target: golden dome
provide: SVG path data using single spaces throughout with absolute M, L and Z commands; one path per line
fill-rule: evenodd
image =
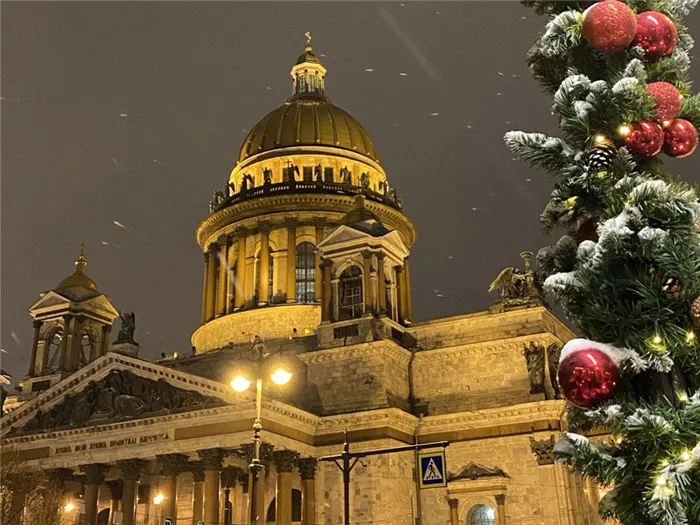
M 57 287 L 55 291 L 60 291 L 69 288 L 78 287 L 94 291 L 98 291 L 97 283 L 84 274 L 84 270 L 87 265 L 87 263 L 84 257 L 84 244 L 81 248 L 81 252 L 79 257 L 75 262 L 76 267 L 75 272 L 62 280 Z
M 274 149 L 305 145 L 317 145 L 341 148 L 362 154 L 378 162 L 378 154 L 368 133 L 362 125 L 345 111 L 320 97 L 305 97 L 293 100 L 270 112 L 253 127 L 245 139 L 239 153 L 238 162 L 241 162 L 250 156 Z
M 339 148 L 356 152 L 378 162 L 378 155 L 371 138 L 363 126 L 345 111 L 329 102 L 325 95 L 325 76 L 326 70 L 312 50 L 310 33 L 306 33 L 307 42 L 304 53 L 300 55 L 291 71 L 293 82 L 293 95 L 285 104 L 270 112 L 252 128 L 243 142 L 238 157 L 238 163 L 254 155 L 275 149 L 299 146 L 322 146 Z

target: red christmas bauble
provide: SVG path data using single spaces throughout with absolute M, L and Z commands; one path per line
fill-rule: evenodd
M 589 341 L 590 346 L 573 351 L 563 357 L 559 364 L 557 378 L 561 389 L 566 399 L 576 406 L 584 408 L 591 408 L 611 398 L 618 389 L 620 382 L 619 368 L 615 361 L 599 347 L 603 346 Z
M 646 91 L 655 99 L 656 105 L 656 109 L 655 116 L 657 121 L 666 121 L 675 118 L 678 114 L 682 106 L 683 98 L 679 90 L 673 85 L 667 82 L 660 81 L 651 83 L 646 86 Z
M 681 158 L 692 154 L 698 146 L 698 132 L 694 125 L 685 119 L 675 119 L 664 124 L 665 141 L 663 147 L 664 153 L 672 157 Z
M 652 60 L 667 56 L 671 53 L 677 44 L 678 36 L 676 27 L 669 17 L 661 13 L 653 11 L 648 11 L 638 15 L 636 33 L 632 45 L 641 47 L 645 51 L 646 57 Z
M 648 157 L 654 156 L 660 152 L 664 143 L 664 132 L 662 128 L 658 123 L 649 121 L 643 121 L 632 123 L 623 127 L 623 133 L 625 145 L 630 152 L 640 155 Z
M 624 3 L 616 0 L 605 0 L 594 5 L 585 10 L 582 30 L 584 37 L 590 46 L 597 51 L 610 53 L 621 51 L 627 48 L 634 38 L 637 30 L 637 21 L 634 11 Z

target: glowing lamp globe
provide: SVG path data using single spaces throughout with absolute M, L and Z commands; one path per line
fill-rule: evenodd
M 162 493 L 159 493 L 155 495 L 153 499 L 153 503 L 157 505 L 161 504 L 164 499 L 164 497 Z
M 292 377 L 292 373 L 288 371 L 283 368 L 277 368 L 271 375 L 271 380 L 276 384 L 281 386 L 286 384 L 290 381 Z
M 619 367 L 612 347 L 596 342 L 583 339 L 575 339 L 566 344 L 562 350 L 557 376 L 560 387 L 566 399 L 573 404 L 582 408 L 591 408 L 611 398 L 618 390 L 620 383 L 620 376 Z
M 64 506 L 64 511 L 67 512 L 72 512 L 74 509 L 75 511 L 75 506 L 71 501 Z
M 238 392 L 242 392 L 246 390 L 251 385 L 251 381 L 242 376 L 236 376 L 232 381 L 231 379 L 230 385 L 234 391 Z

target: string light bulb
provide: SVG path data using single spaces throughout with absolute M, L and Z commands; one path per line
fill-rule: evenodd
M 694 343 L 696 339 L 696 335 L 695 335 L 694 331 L 690 330 L 686 333 L 686 342 L 690 343 Z
M 683 391 L 681 391 L 677 393 L 677 399 L 680 401 L 685 403 L 689 401 L 689 397 L 687 393 Z
M 597 134 L 594 138 L 594 143 L 597 144 L 603 144 L 607 142 L 609 140 L 608 139 L 605 135 L 601 134 Z
M 685 449 L 681 452 L 680 457 L 683 461 L 688 461 L 690 460 L 692 456 L 690 452 L 686 449 Z
M 663 341 L 662 337 L 658 334 L 658 333 L 654 335 L 652 339 L 652 343 L 656 345 L 660 345 Z
M 667 478 L 666 475 L 662 474 L 660 474 L 656 479 L 656 485 L 659 486 L 666 486 L 667 482 Z
M 631 132 L 631 127 L 627 124 L 623 124 L 619 126 L 617 130 L 619 135 L 623 137 L 624 137 L 628 136 Z
M 72 512 L 74 509 L 75 511 L 75 506 L 72 502 L 68 502 L 64 507 L 64 511 L 67 512 Z

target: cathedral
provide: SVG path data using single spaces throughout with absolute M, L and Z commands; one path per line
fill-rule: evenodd
M 421 322 L 412 318 L 410 254 L 418 232 L 389 179 L 370 135 L 360 123 L 326 97 L 326 69 L 306 38 L 307 46 L 291 68 L 292 96 L 253 126 L 243 142 L 223 193 L 217 191 L 195 235 L 203 254 L 201 323 L 191 336 L 191 355 L 165 355 L 154 361 L 142 359 L 134 337 L 135 315 L 122 313 L 88 275 L 86 255 L 80 252 L 74 271 L 28 309 L 33 321 L 33 347 L 27 375 L 18 383 L 18 393 L 5 399 L 2 420 L 2 452 L 14 451 L 29 465 L 62 482 L 61 522 L 91 525 L 373 524 L 384 525 L 597 525 L 598 488 L 553 461 L 553 445 L 566 427 L 566 407 L 554 378 L 560 349 L 574 335 L 539 299 L 529 253 L 523 253 L 524 269 L 505 269 L 491 285 L 502 293 L 489 310 Z M 327 456 L 443 442 L 432 448 L 361 456 L 350 473 L 347 494 L 342 471 Z M 11 525 L 31 525 L 33 517 L 25 511 Z M 435 453 L 426 470 L 421 457 Z

